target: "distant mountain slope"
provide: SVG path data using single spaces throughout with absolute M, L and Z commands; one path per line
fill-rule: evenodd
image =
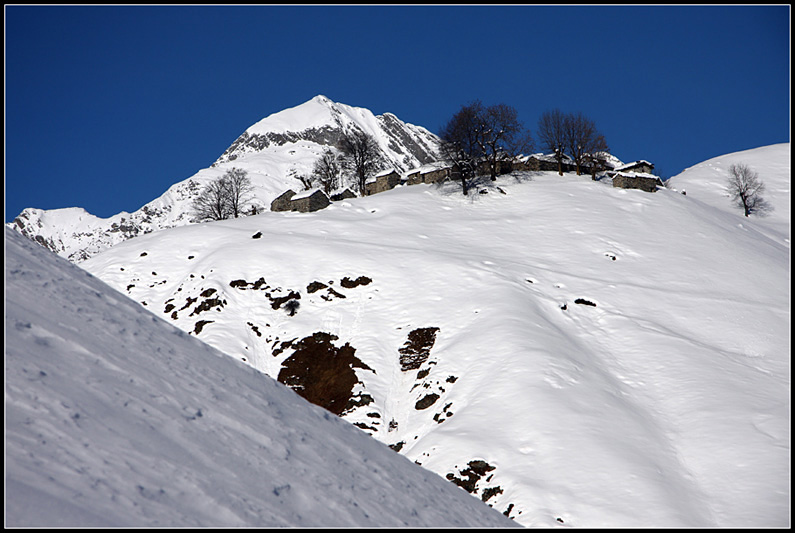
M 5 399 L 5 526 L 14 527 L 509 527 L 515 524 L 445 480 L 421 468 L 322 409 L 309 404 L 268 377 L 224 355 L 158 319 L 93 276 L 6 228 Z
M 267 211 L 272 200 L 289 188 L 301 190 L 299 176 L 309 176 L 315 161 L 325 149 L 336 144 L 343 131 L 358 130 L 374 136 L 378 143 L 382 165 L 404 171 L 434 161 L 439 139 L 424 128 L 404 123 L 390 113 L 377 116 L 368 110 L 336 103 L 323 96 L 318 96 L 301 105 L 274 114 L 258 122 L 244 132 L 210 168 L 202 169 L 190 178 L 174 184 L 164 194 L 132 213 L 123 212 L 106 219 L 99 218 L 78 207 L 52 210 L 24 209 L 9 226 L 65 258 L 76 263 L 127 239 L 162 229 L 190 224 L 192 216 L 191 204 L 207 183 L 221 176 L 232 166 L 246 170 L 254 188 L 253 204 Z
M 789 244 L 770 234 L 764 220 L 743 217 L 665 188 L 655 193 L 613 188 L 607 180 L 540 172 L 508 175 L 478 184 L 476 193 L 464 198 L 456 184 L 416 185 L 339 203 L 313 214 L 266 212 L 253 217 L 177 228 L 125 242 L 82 263 L 84 267 L 178 327 L 289 385 L 414 461 L 460 485 L 525 526 L 623 527 L 769 527 L 789 524 L 789 436 Z

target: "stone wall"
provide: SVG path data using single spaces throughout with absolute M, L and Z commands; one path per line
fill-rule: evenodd
M 270 209 L 273 211 L 291 211 L 291 201 L 292 197 L 296 194 L 294 190 L 289 190 L 284 193 L 272 201 Z
M 656 192 L 657 188 L 657 179 L 653 177 L 637 176 L 626 175 L 620 174 L 616 174 L 612 179 L 613 187 L 618 187 L 628 189 L 637 189 L 649 192 Z

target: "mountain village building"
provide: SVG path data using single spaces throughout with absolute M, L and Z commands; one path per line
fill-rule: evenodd
M 629 189 L 636 189 L 648 192 L 656 192 L 658 186 L 662 186 L 662 182 L 659 177 L 653 174 L 654 165 L 644 160 L 640 160 L 617 167 L 613 170 L 607 172 L 607 175 L 612 178 L 613 187 Z
M 282 194 L 272 201 L 270 207 L 271 211 L 290 211 L 291 209 L 290 203 L 291 199 L 296 193 L 292 190 L 288 190 Z
M 383 171 L 372 178 L 365 184 L 365 195 L 370 195 L 375 194 L 389 190 L 401 183 L 401 175 L 393 169 L 388 169 L 390 170 Z
M 445 179 L 450 176 L 451 168 L 437 164 L 431 164 L 429 165 L 425 165 L 415 170 L 411 173 L 407 175 L 406 180 L 408 185 L 412 185 L 424 183 L 427 184 L 437 183 Z
M 558 162 L 554 154 L 540 154 L 540 153 L 518 158 L 513 161 L 512 170 L 537 171 L 559 171 Z M 564 154 L 561 163 L 561 168 L 563 172 L 572 172 L 576 171 L 576 166 L 573 160 L 568 156 Z
M 326 208 L 330 203 L 328 196 L 322 191 L 318 189 L 317 190 L 307 191 L 298 194 L 291 190 L 287 191 L 275 199 L 271 204 L 271 211 L 284 211 L 311 212 Z

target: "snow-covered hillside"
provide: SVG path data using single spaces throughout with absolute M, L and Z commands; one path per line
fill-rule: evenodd
M 783 143 L 734 153 L 710 159 L 694 166 L 669 179 L 668 186 L 687 195 L 696 202 L 702 202 L 721 211 L 743 215 L 742 209 L 733 204 L 726 189 L 729 168 L 734 164 L 744 164 L 754 170 L 765 185 L 765 190 L 761 195 L 770 205 L 771 209 L 766 212 L 752 217 L 756 226 L 773 238 L 789 244 L 790 232 L 791 182 L 790 143 Z
M 343 131 L 358 130 L 372 135 L 377 140 L 382 166 L 403 171 L 421 166 L 435 160 L 439 139 L 424 128 L 404 123 L 392 114 L 374 115 L 371 111 L 334 102 L 320 95 L 298 106 L 270 115 L 247 129 L 210 168 L 202 169 L 190 178 L 175 183 L 162 195 L 132 213 L 123 212 L 106 219 L 99 218 L 78 207 L 49 210 L 27 208 L 8 226 L 71 261 L 78 262 L 129 238 L 167 228 L 189 224 L 193 218 L 191 204 L 206 184 L 220 177 L 233 166 L 245 170 L 254 188 L 252 204 L 260 210 L 268 210 L 272 200 L 288 189 L 301 190 L 300 176 L 309 176 L 315 161 L 325 149 L 335 146 Z
M 625 527 L 760 527 L 789 525 L 789 322 L 789 235 L 771 235 L 769 221 L 706 203 L 689 183 L 686 196 L 667 188 L 654 193 L 613 188 L 604 180 L 542 172 L 507 175 L 478 186 L 480 193 L 464 197 L 455 184 L 404 186 L 375 196 L 347 200 L 310 214 L 268 212 L 242 219 L 180 227 L 129 240 L 80 264 L 179 328 L 316 399 L 329 392 L 324 372 L 337 376 L 328 408 L 417 463 L 467 488 L 477 497 L 526 526 Z M 788 148 L 769 157 L 771 166 L 789 165 Z M 781 215 L 781 199 L 771 198 Z
M 326 411 L 308 403 L 272 379 L 172 327 L 83 270 L 6 228 L 5 397 L 5 526 L 14 527 L 507 527 L 515 524 L 445 480 L 421 468 Z

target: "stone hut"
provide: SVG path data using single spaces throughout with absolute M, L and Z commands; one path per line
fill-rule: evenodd
M 305 212 L 311 212 L 323 209 L 331 204 L 328 196 L 320 189 L 312 191 L 308 191 L 302 194 L 293 196 L 290 201 L 292 211 Z
M 389 190 L 397 186 L 401 181 L 401 177 L 399 173 L 393 169 L 382 172 L 377 175 L 365 184 L 365 195 L 370 195 L 375 194 Z
M 441 166 L 438 164 L 430 164 L 422 167 L 407 175 L 407 185 L 414 185 L 423 183 L 427 184 L 438 183 L 449 177 L 451 169 L 448 167 Z
M 558 163 L 554 154 L 542 154 L 534 154 L 517 159 L 513 164 L 513 170 L 536 171 L 543 171 L 558 172 Z M 563 172 L 569 172 L 576 171 L 576 166 L 571 158 L 564 154 L 561 165 Z
M 442 181 L 449 177 L 451 169 L 448 167 L 441 168 L 431 169 L 421 174 L 423 183 L 428 184 L 437 183 Z
M 613 187 L 618 187 L 628 189 L 637 189 L 649 192 L 656 192 L 659 180 L 659 178 L 653 175 L 645 173 L 634 173 L 618 172 L 614 174 L 612 179 Z
M 329 199 L 333 202 L 357 197 L 357 195 L 348 188 L 347 188 L 342 191 L 331 195 Z
M 296 194 L 294 190 L 288 190 L 273 200 L 270 207 L 271 211 L 291 211 L 291 201 L 292 197 Z
M 329 199 L 322 190 L 308 191 L 298 194 L 291 190 L 289 190 L 284 193 L 272 201 L 271 206 L 271 211 L 287 211 L 310 212 L 319 210 L 327 207 L 330 203 Z

